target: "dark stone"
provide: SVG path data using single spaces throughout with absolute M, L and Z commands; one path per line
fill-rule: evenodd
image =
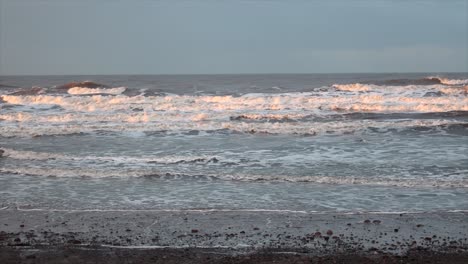
M 370 224 L 372 222 L 368 219 L 367 219 L 363 222 L 366 224 Z
M 200 231 L 197 229 L 192 229 L 191 232 L 193 233 L 197 233 Z
M 210 162 L 217 163 L 219 160 L 215 157 L 214 157 L 209 160 L 207 161 Z
M 326 234 L 330 236 L 333 235 L 333 231 L 331 230 L 327 230 Z
M 374 220 L 373 223 L 376 224 L 380 224 L 381 222 L 381 220 Z
M 0 150 L 0 159 L 2 157 L 5 151 L 1 149 Z
M 444 95 L 444 93 L 439 91 L 437 92 L 429 92 L 425 93 L 423 97 L 440 97 Z

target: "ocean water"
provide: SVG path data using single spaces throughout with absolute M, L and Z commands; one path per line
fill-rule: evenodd
M 0 192 L 0 208 L 76 210 L 137 210 L 144 209 L 161 210 L 206 209 L 235 210 L 293 210 L 327 212 L 399 212 L 468 210 L 468 73 L 420 74 L 299 74 L 251 75 L 59 76 L 0 76 Z

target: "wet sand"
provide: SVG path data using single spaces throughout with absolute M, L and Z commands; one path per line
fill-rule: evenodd
M 353 214 L 263 211 L 76 211 L 21 210 L 0 209 L 0 257 L 3 263 L 113 263 L 117 261 L 121 263 L 311 263 L 390 263 L 468 263 L 468 212 L 437 213 Z

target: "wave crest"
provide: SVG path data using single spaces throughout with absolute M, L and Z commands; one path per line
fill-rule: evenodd
M 468 79 L 450 79 L 441 77 L 437 77 L 431 76 L 426 78 L 429 79 L 435 79 L 440 81 L 440 83 L 447 85 L 468 85 Z

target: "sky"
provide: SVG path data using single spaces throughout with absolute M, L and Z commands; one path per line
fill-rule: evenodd
M 331 73 L 388 72 L 468 72 L 468 0 L 283 0 L 52 0 L 0 0 L 0 75 L 120 74 L 192 74 L 251 73 Z

